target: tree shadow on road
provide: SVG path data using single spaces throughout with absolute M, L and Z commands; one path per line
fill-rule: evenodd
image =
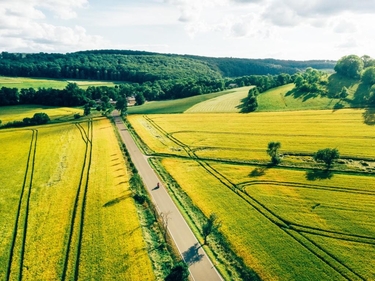
M 198 262 L 202 259 L 204 255 L 203 254 L 199 254 L 198 251 L 201 246 L 197 243 L 192 246 L 186 251 L 182 253 L 183 257 L 185 261 L 188 265 L 191 265 Z

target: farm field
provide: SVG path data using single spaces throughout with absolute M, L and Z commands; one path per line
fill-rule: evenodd
M 257 112 L 268 111 L 277 111 L 300 110 L 311 110 L 328 109 L 332 109 L 338 106 L 343 107 L 349 107 L 348 103 L 344 101 L 340 101 L 340 99 L 336 99 L 325 97 L 309 95 L 305 95 L 297 96 L 288 92 L 294 88 L 294 83 L 274 88 L 262 93 L 258 97 L 258 105 Z
M 281 153 L 286 154 L 298 153 L 311 155 L 320 148 L 338 148 L 343 157 L 375 159 L 374 143 L 375 133 L 373 126 L 365 125 L 366 110 L 344 109 L 339 110 L 322 110 L 275 112 L 263 112 L 248 114 L 193 114 L 131 115 L 127 118 L 139 136 L 181 188 L 207 217 L 212 213 L 216 214 L 221 223 L 220 230 L 238 255 L 265 280 L 375 280 L 375 272 L 371 263 L 375 258 L 375 224 L 371 216 L 375 211 L 375 176 L 373 167 L 359 167 L 358 172 L 323 172 L 323 165 L 311 163 L 311 167 L 294 165 L 271 167 L 266 165 L 270 160 L 266 152 L 268 141 L 281 141 Z
M 374 140 L 375 136 L 375 131 L 372 126 L 366 125 L 364 121 L 365 110 L 347 109 L 334 111 L 330 110 L 277 112 L 268 113 L 264 112 L 248 114 L 188 114 L 166 115 L 130 115 L 128 119 L 144 142 L 154 151 L 160 153 L 167 153 L 179 155 L 187 155 L 185 147 L 189 148 L 189 152 L 203 158 L 212 158 L 219 159 L 268 161 L 269 157 L 266 153 L 267 144 L 271 141 L 281 141 L 281 153 L 301 153 L 312 154 L 318 150 L 326 147 L 337 148 L 342 156 L 349 157 L 358 157 L 375 158 Z
M 145 104 L 138 106 L 129 107 L 127 113 L 132 114 L 155 114 L 178 113 L 182 113 L 186 111 L 198 104 L 206 102 L 211 103 L 213 99 L 216 104 L 221 101 L 222 101 L 220 97 L 227 99 L 228 94 L 231 100 L 234 100 L 231 105 L 234 107 L 230 107 L 223 105 L 223 107 L 226 107 L 226 110 L 230 110 L 232 112 L 239 112 L 235 107 L 238 103 L 238 99 L 237 94 L 241 99 L 244 94 L 244 90 L 248 92 L 249 87 L 243 87 L 239 88 L 201 95 L 185 98 L 173 100 L 156 101 L 146 102 Z M 204 110 L 205 106 L 199 110 Z
M 57 122 L 73 120 L 74 118 L 74 114 L 78 113 L 83 116 L 83 109 L 78 107 L 77 108 L 67 107 L 54 107 L 50 106 L 30 105 L 24 105 L 20 106 L 18 105 L 16 106 L 4 106 L 0 107 L 0 119 L 3 124 L 14 121 L 21 121 L 27 117 L 31 118 L 36 113 L 44 112 L 49 116 L 52 122 Z M 97 112 L 93 111 L 94 115 Z
M 249 176 L 259 167 L 247 165 L 234 165 L 210 162 L 165 158 L 161 162 L 179 185 L 207 217 L 214 212 L 221 222 L 220 230 L 231 244 L 237 254 L 244 259 L 245 263 L 257 272 L 263 280 L 374 280 L 375 272 L 372 262 L 375 258 L 375 224 L 372 218 L 375 208 L 375 191 L 373 187 L 374 177 L 366 176 L 335 175 L 331 179 L 323 179 L 313 182 L 306 179 L 306 172 L 283 169 L 267 169 L 259 176 Z
M 249 89 L 253 87 L 242 87 L 236 89 L 233 93 L 229 93 L 224 95 L 201 102 L 189 108 L 185 113 L 196 113 L 203 112 L 201 113 L 224 112 L 239 112 L 240 110 L 239 105 L 241 105 L 243 99 L 247 97 Z
M 145 245 L 136 210 L 129 186 L 129 178 L 123 157 L 110 121 L 104 118 L 98 118 L 75 123 L 69 123 L 0 131 L 1 159 L 11 159 L 11 161 L 1 161 L 0 168 L 1 181 L 0 188 L 0 233 L 0 280 L 134 280 L 141 276 L 145 280 L 155 280 L 151 263 Z
M 85 89 L 90 86 L 115 86 L 115 82 L 99 81 L 73 80 L 53 79 L 30 78 L 24 77 L 12 77 L 0 76 L 0 87 L 15 88 L 21 89 L 24 88 L 47 88 L 64 89 L 68 83 L 68 82 L 75 83 L 82 88 Z

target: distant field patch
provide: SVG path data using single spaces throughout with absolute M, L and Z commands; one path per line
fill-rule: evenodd
M 344 107 L 350 107 L 347 103 L 338 99 L 335 99 L 307 94 L 302 96 L 297 96 L 287 93 L 294 88 L 294 84 L 288 84 L 286 85 L 274 88 L 262 93 L 258 97 L 258 103 L 259 105 L 257 110 L 258 112 L 267 111 L 277 111 L 300 110 L 311 110 L 328 109 L 332 109 L 336 107 L 340 104 Z
M 227 90 L 225 91 L 200 95 L 181 99 L 160 101 L 156 101 L 146 102 L 145 104 L 138 106 L 129 107 L 127 112 L 130 114 L 159 114 L 178 113 L 182 113 L 198 103 L 231 93 L 236 90 Z
M 49 116 L 52 122 L 54 121 L 59 122 L 59 121 L 74 120 L 74 114 L 78 113 L 83 115 L 83 109 L 78 107 L 77 108 L 67 107 L 54 107 L 50 106 L 30 105 L 19 105 L 15 106 L 0 106 L 0 119 L 2 122 L 2 124 L 13 121 L 22 121 L 24 118 L 29 117 L 31 118 L 36 113 L 44 112 Z
M 247 97 L 250 87 L 243 87 L 235 89 L 234 88 L 234 92 L 207 100 L 199 103 L 186 110 L 185 113 L 217 113 L 239 112 L 240 110 L 238 106 L 241 105 L 243 98 Z
M 30 78 L 22 77 L 10 77 L 0 76 L 0 87 L 15 88 L 21 89 L 24 88 L 47 88 L 64 89 L 69 82 L 73 83 L 77 83 L 81 88 L 85 89 L 89 86 L 115 86 L 115 82 L 99 81 L 93 81 L 77 80 L 55 79 Z

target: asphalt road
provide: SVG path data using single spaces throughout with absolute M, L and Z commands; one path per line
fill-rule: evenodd
M 140 150 L 137 146 L 120 117 L 118 116 L 118 112 L 113 113 L 115 122 L 123 142 L 124 142 L 133 162 L 139 173 L 159 213 L 164 215 L 168 220 L 168 230 L 176 245 L 182 257 L 187 264 L 189 268 L 191 278 L 196 281 L 208 281 L 223 280 L 213 265 L 191 230 L 182 216 L 155 172 L 148 163 L 147 158 Z M 160 185 L 158 189 L 157 186 L 158 181 Z

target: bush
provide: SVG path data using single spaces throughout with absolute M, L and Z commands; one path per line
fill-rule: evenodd
M 170 273 L 169 274 L 165 279 L 165 281 L 183 281 L 188 280 L 189 273 L 187 265 L 183 262 L 179 262 L 172 268 Z
M 74 119 L 78 119 L 82 116 L 78 113 L 74 114 Z
M 146 197 L 144 195 L 136 193 L 133 197 L 135 201 L 139 204 L 143 204 L 146 200 Z

